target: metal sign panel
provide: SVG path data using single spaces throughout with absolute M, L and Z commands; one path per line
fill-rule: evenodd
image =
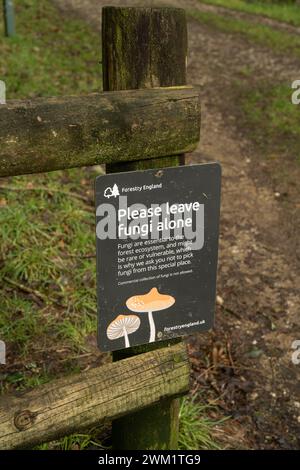
M 208 330 L 213 326 L 216 288 L 221 171 L 220 165 L 216 163 L 113 174 L 97 177 L 96 183 L 97 292 L 98 296 L 98 346 L 103 351 L 110 351 Z

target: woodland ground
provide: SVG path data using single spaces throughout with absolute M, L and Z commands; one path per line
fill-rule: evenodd
M 202 132 L 200 145 L 196 152 L 188 157 L 188 162 L 219 161 L 223 168 L 223 178 L 217 312 L 215 328 L 211 333 L 190 337 L 189 347 L 193 368 L 193 393 L 204 403 L 213 403 L 217 408 L 204 411 L 210 419 L 231 418 L 215 428 L 215 439 L 227 448 L 297 449 L 300 445 L 300 366 L 291 364 L 292 342 L 300 337 L 299 295 L 300 257 L 299 223 L 300 219 L 299 185 L 300 177 L 300 107 L 291 105 L 291 82 L 300 78 L 300 15 L 285 13 L 286 24 L 279 21 L 280 14 L 263 11 L 264 16 L 248 13 L 255 10 L 235 11 L 224 7 L 225 2 L 210 1 L 205 4 L 196 0 L 172 0 L 161 2 L 186 8 L 189 20 L 189 48 L 188 81 L 200 90 L 202 101 Z M 91 367 L 108 359 L 97 352 L 95 337 L 95 285 L 93 254 L 93 178 L 100 168 L 56 173 L 45 176 L 1 180 L 1 186 L 10 186 L 0 196 L 2 233 L 5 237 L 1 242 L 2 334 L 9 342 L 9 360 L 2 381 L 3 391 L 28 388 L 57 376 Z M 11 78 L 13 97 L 28 97 L 30 90 L 22 88 L 19 81 L 35 78 L 40 85 L 31 95 L 94 91 L 101 86 L 99 31 L 102 0 L 52 0 L 59 9 L 57 16 L 51 13 L 53 30 L 48 36 L 41 32 L 34 37 L 34 47 L 43 48 L 43 55 L 38 49 L 32 65 L 32 40 L 28 46 L 28 67 L 16 64 L 21 70 Z M 64 47 L 60 15 L 64 18 L 72 18 L 72 27 L 64 32 L 81 42 L 70 53 L 58 54 L 58 64 L 52 43 L 57 37 L 57 47 Z M 84 55 L 84 64 L 74 71 L 80 55 Z M 0 57 L 0 76 L 8 73 Z M 123 5 L 137 3 L 122 0 L 108 3 Z M 59 67 L 72 70 L 69 75 L 59 73 Z M 34 2 L 25 0 L 29 10 Z M 84 20 L 87 26 L 79 24 L 76 19 Z M 35 13 L 43 18 L 43 10 Z M 12 48 L 21 48 L 17 41 Z M 33 227 L 28 220 L 37 222 Z

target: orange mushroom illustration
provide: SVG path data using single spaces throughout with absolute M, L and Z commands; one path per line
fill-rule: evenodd
M 161 294 L 158 292 L 157 288 L 152 288 L 147 294 L 143 295 L 132 296 L 126 301 L 126 305 L 128 308 L 130 310 L 137 313 L 148 313 L 148 317 L 150 326 L 150 336 L 149 343 L 155 341 L 156 333 L 155 329 L 155 325 L 153 317 L 153 312 L 164 310 L 172 306 L 175 302 L 175 298 L 169 295 Z
M 140 326 L 140 318 L 135 315 L 120 315 L 114 319 L 109 325 L 107 329 L 107 336 L 110 340 L 114 340 L 123 337 L 125 338 L 125 348 L 131 347 L 130 346 L 128 335 L 137 331 Z

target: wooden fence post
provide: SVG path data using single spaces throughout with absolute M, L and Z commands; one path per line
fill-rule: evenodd
M 3 9 L 4 17 L 5 35 L 9 37 L 14 36 L 15 34 L 15 29 L 14 10 L 13 1 L 11 0 L 3 0 Z
M 118 7 L 104 7 L 102 13 L 103 82 L 104 90 L 109 91 L 159 87 L 181 86 L 186 84 L 187 34 L 186 16 L 184 9 L 161 7 L 154 8 Z M 179 406 L 178 399 L 165 399 L 158 404 L 122 418 L 113 421 L 113 449 L 177 449 L 178 443 L 178 418 Z M 107 172 L 117 172 L 176 166 L 184 163 L 184 155 L 166 157 L 107 165 Z M 113 353 L 113 361 L 160 347 L 166 347 L 175 341 L 171 341 L 143 346 Z

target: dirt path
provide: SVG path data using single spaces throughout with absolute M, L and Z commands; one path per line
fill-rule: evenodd
M 184 2 L 185 8 L 193 8 L 204 12 L 217 13 L 227 17 L 236 19 L 245 20 L 258 24 L 269 26 L 279 31 L 286 32 L 293 34 L 300 34 L 300 28 L 296 26 L 278 21 L 264 16 L 260 16 L 253 14 L 233 10 L 220 6 L 205 4 L 201 3 L 201 5 L 198 0 L 188 0 Z M 179 0 L 177 3 L 181 3 L 181 6 L 183 6 L 183 2 Z
M 236 128 L 236 110 L 232 92 L 234 80 L 241 76 L 241 69 L 250 69 L 257 80 L 271 79 L 292 81 L 300 76 L 300 64 L 295 58 L 277 55 L 266 48 L 254 45 L 233 35 L 221 33 L 195 21 L 189 21 L 189 81 L 201 91 L 203 107 L 202 134 L 199 149 L 188 159 L 194 162 L 219 160 L 223 168 L 223 189 L 218 288 L 219 302 L 215 329 L 212 333 L 192 338 L 190 342 L 191 355 L 194 366 L 194 384 L 209 397 L 216 399 L 221 409 L 235 418 L 228 424 L 230 436 L 224 441 L 231 447 L 270 448 L 296 449 L 300 447 L 300 366 L 293 365 L 291 359 L 293 341 L 300 338 L 299 295 L 297 291 L 300 285 L 299 262 L 299 248 L 289 237 L 288 233 L 298 234 L 297 227 L 289 228 L 285 212 L 267 179 L 263 179 L 266 163 L 256 153 L 251 141 Z M 85 18 L 94 28 L 100 29 L 100 7 L 107 2 L 96 0 L 54 0 L 61 8 Z M 211 9 L 192 0 L 185 1 L 175 0 L 161 3 L 203 9 Z M 295 28 L 272 22 L 272 26 L 294 32 Z M 110 2 L 110 4 L 134 4 L 123 0 Z M 269 20 L 261 17 L 259 22 L 271 24 Z M 230 13 L 239 17 L 252 16 Z M 299 200 L 293 200 L 293 204 L 299 204 Z
M 114 0 L 110 2 L 106 2 L 101 0 L 53 0 L 59 7 L 68 12 L 72 10 L 75 14 L 87 19 L 92 24 L 99 26 L 99 18 L 95 15 L 95 11 L 105 5 L 120 5 L 125 6 L 144 5 L 154 6 L 159 4 L 177 6 L 188 9 L 193 9 L 205 12 L 218 13 L 228 17 L 242 20 L 246 20 L 257 24 L 257 23 L 271 27 L 280 31 L 296 34 L 300 34 L 300 27 L 278 21 L 264 16 L 260 16 L 244 12 L 236 11 L 220 6 L 205 4 L 201 3 L 201 5 L 198 0 L 168 0 L 158 1 L 146 0 L 142 2 L 139 0 L 123 0 Z

